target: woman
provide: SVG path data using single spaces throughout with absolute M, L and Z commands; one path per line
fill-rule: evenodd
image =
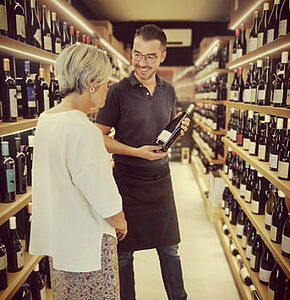
M 41 114 L 37 125 L 34 144 L 32 203 L 32 223 L 30 249 L 30 253 L 36 255 L 48 255 L 53 266 L 51 273 L 52 279 L 52 291 L 53 299 L 119 299 L 119 289 L 116 244 L 116 236 L 121 240 L 126 236 L 127 226 L 122 209 L 121 199 L 112 176 L 112 169 L 108 154 L 105 148 L 101 131 L 92 123 L 88 119 L 86 115 L 90 108 L 104 106 L 107 89 L 107 83 L 111 70 L 110 62 L 104 52 L 90 45 L 73 45 L 62 52 L 58 57 L 56 63 L 56 74 L 58 78 L 61 92 L 64 98 L 61 104 Z

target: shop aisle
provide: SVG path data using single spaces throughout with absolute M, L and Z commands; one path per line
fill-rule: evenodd
M 240 299 L 237 289 L 214 226 L 208 221 L 201 196 L 190 166 L 179 163 L 171 163 L 171 167 L 175 196 L 179 219 L 182 241 L 180 247 L 180 254 L 182 262 L 184 280 L 186 289 L 188 294 L 188 300 L 236 300 Z M 135 275 L 137 300 L 167 300 L 165 291 L 163 287 L 157 254 L 155 250 L 147 250 L 135 252 Z

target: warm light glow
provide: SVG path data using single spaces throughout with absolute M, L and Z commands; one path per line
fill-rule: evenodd
M 106 41 L 106 40 L 101 37 L 99 37 L 99 40 L 102 45 L 118 57 L 119 57 L 119 59 L 123 61 L 125 64 L 130 65 L 129 61 L 113 47 L 112 46 L 111 44 Z
M 195 63 L 196 66 L 198 66 L 203 60 L 213 49 L 219 42 L 219 40 L 215 40 L 204 53 Z
M 271 49 L 267 51 L 250 58 L 246 60 L 242 60 L 242 61 L 235 64 L 229 67 L 230 70 L 234 69 L 240 66 L 244 65 L 253 61 L 255 61 L 264 57 L 270 54 L 286 48 L 289 47 L 289 43 L 285 43 L 281 45 L 280 46 L 275 48 L 271 48 Z
M 188 87 L 193 86 L 193 82 L 188 82 L 184 83 L 181 83 L 175 86 L 175 89 L 185 88 Z
M 41 61 L 45 61 L 51 64 L 55 64 L 56 60 L 51 59 L 47 58 L 37 55 L 27 52 L 23 51 L 13 48 L 8 47 L 6 46 L 0 45 L 0 49 L 3 49 L 8 51 L 12 53 L 24 55 L 25 57 L 30 58 L 33 60 Z
M 210 73 L 210 74 L 200 79 L 194 81 L 194 84 L 197 84 L 201 82 L 205 81 L 210 78 L 218 75 L 218 73 L 216 72 L 212 73 Z
M 84 22 L 73 13 L 65 7 L 62 3 L 62 1 L 56 0 L 52 0 L 60 9 L 64 11 L 64 13 L 68 15 L 72 18 L 77 22 L 81 25 L 80 26 L 84 28 L 90 35 L 94 37 L 95 35 L 95 34 L 94 30 L 90 27 Z
M 185 69 L 181 72 L 176 75 L 173 79 L 172 81 L 173 83 L 177 81 L 183 77 L 189 72 L 194 69 L 194 66 L 191 66 Z
M 266 0 L 255 0 L 255 2 L 252 7 L 250 7 L 242 17 L 238 19 L 238 21 L 231 26 L 230 29 L 233 30 L 237 28 L 240 24 L 241 23 L 256 9 L 259 5 L 265 1 Z

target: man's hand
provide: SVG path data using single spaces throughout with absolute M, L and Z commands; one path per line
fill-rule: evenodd
M 127 225 L 125 229 L 116 229 L 117 240 L 118 239 L 120 241 L 124 239 L 127 234 Z
M 185 133 L 188 129 L 189 123 L 190 125 L 190 119 L 188 118 L 186 118 L 182 121 L 181 126 L 181 131 L 179 137 L 176 139 L 178 140 L 182 139 L 181 138 Z M 179 117 L 182 113 L 181 110 L 175 117 L 175 118 Z
M 136 156 L 142 158 L 153 161 L 154 160 L 162 159 L 163 158 L 168 155 L 168 152 L 164 152 L 160 150 L 162 148 L 159 146 L 154 146 L 147 145 L 137 148 L 136 149 Z

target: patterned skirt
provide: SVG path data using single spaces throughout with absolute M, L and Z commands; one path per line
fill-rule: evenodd
M 108 234 L 104 234 L 102 240 L 102 249 L 101 270 L 90 272 L 70 272 L 53 269 L 53 260 L 49 257 L 50 263 L 52 290 L 52 300 L 116 300 L 120 299 L 118 266 L 117 249 L 117 243 L 115 238 Z

